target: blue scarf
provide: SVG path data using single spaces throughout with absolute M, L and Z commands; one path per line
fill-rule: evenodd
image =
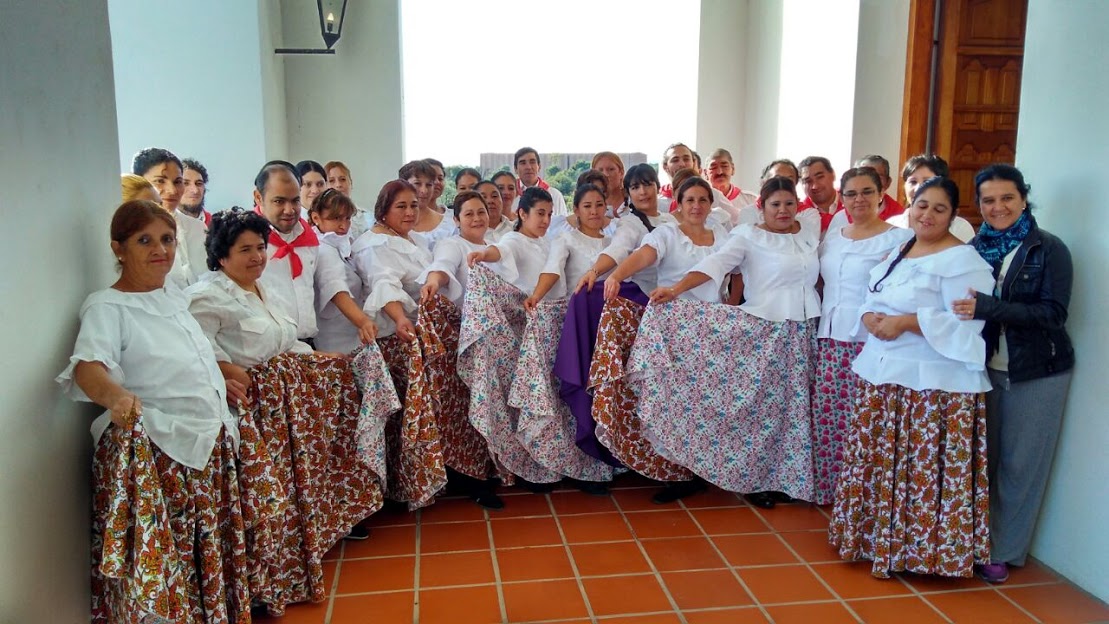
M 1010 227 L 1000 231 L 993 228 L 986 222 L 982 223 L 974 243 L 975 248 L 982 258 L 992 266 L 996 272 L 1007 255 L 1021 244 L 1031 229 L 1035 224 L 1035 220 L 1026 208 L 1021 215 Z

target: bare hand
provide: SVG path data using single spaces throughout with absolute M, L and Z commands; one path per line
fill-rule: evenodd
M 656 304 L 669 302 L 677 299 L 677 295 L 672 287 L 658 287 L 649 294 L 650 302 Z
M 225 378 L 227 404 L 233 407 L 249 407 L 251 403 L 248 392 L 247 386 L 237 379 Z
M 616 280 L 612 275 L 605 280 L 603 294 L 606 301 L 614 300 L 619 294 L 620 288 L 620 282 Z
M 398 337 L 407 342 L 415 340 L 417 336 L 415 328 L 412 322 L 406 318 L 402 318 L 399 322 L 396 323 L 396 333 Z
M 975 312 L 977 292 L 972 289 L 968 289 L 968 298 L 955 300 L 952 304 L 952 310 L 961 320 L 973 320 Z
M 430 280 L 421 288 L 420 295 L 420 299 L 421 303 L 425 303 L 431 300 L 438 291 L 439 287 L 438 283 Z
M 137 418 L 141 415 L 142 409 L 141 400 L 135 395 L 130 394 L 119 399 L 112 407 L 110 411 L 110 418 L 113 424 L 121 428 L 131 428 L 134 424 Z
M 537 310 L 539 300 L 533 295 L 524 300 L 523 306 L 528 313 L 534 314 Z
M 899 337 L 905 330 L 900 316 L 884 316 L 884 314 L 882 319 L 876 322 L 874 328 L 870 330 L 872 335 L 884 341 L 890 341 Z
M 470 253 L 467 257 L 467 263 L 470 268 L 472 268 L 478 263 L 484 261 L 485 253 L 484 251 L 475 251 Z
M 861 320 L 869 333 L 874 334 L 877 324 L 882 320 L 886 318 L 886 315 L 882 313 L 869 312 L 864 314 Z
M 372 319 L 366 314 L 357 326 L 359 333 L 359 339 L 364 346 L 375 341 L 376 339 L 378 328 Z
M 591 292 L 597 276 L 596 272 L 591 269 L 580 279 L 574 290 L 574 295 L 581 291 L 584 286 L 587 292 Z

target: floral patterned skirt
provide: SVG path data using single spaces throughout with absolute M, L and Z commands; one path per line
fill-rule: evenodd
M 558 381 L 552 373 L 567 307 L 566 300 L 539 303 L 536 313 L 528 317 L 520 354 L 512 381 L 508 405 L 519 410 L 518 431 L 519 438 L 536 462 L 553 472 L 582 481 L 611 481 L 613 474 L 613 467 L 587 454 L 576 444 L 577 423 L 568 406 L 560 399 Z
M 681 465 L 662 456 L 655 450 L 637 413 L 637 398 L 625 381 L 625 368 L 644 313 L 644 306 L 621 297 L 606 302 L 602 313 L 590 373 L 590 387 L 593 391 L 593 417 L 597 424 L 596 433 L 598 440 L 611 451 L 612 455 L 630 469 L 650 478 L 662 481 L 685 481 L 694 478 L 693 472 Z
M 251 416 L 273 462 L 275 475 L 288 500 L 284 513 L 267 527 L 272 543 L 270 548 L 255 551 L 261 560 L 265 577 L 254 599 L 266 605 L 272 615 L 281 615 L 286 604 L 324 599 L 322 556 L 355 525 L 382 507 L 382 476 L 374 470 L 375 458 L 360 451 L 358 441 L 360 402 L 358 388 L 348 360 L 314 354 L 285 353 L 251 369 L 253 409 Z
M 974 564 L 989 562 L 988 488 L 984 394 L 918 391 L 892 384 L 875 385 L 862 381 L 855 417 L 851 420 L 830 528 L 830 542 L 845 560 L 873 560 L 872 575 L 883 579 L 898 571 L 957 577 L 972 577 Z
M 639 416 L 657 452 L 722 488 L 736 492 L 781 491 L 805 501 L 813 498 L 812 438 L 809 393 L 816 321 L 768 321 L 730 305 L 684 300 L 647 307 L 628 365 L 628 380 L 639 399 Z
M 523 305 L 526 295 L 481 264 L 470 270 L 463 310 L 457 372 L 470 389 L 469 420 L 485 439 L 504 482 L 511 485 L 514 475 L 535 483 L 551 483 L 561 480 L 562 475 L 545 467 L 534 459 L 519 437 L 519 410 L 509 405 L 509 393 L 519 357 L 527 320 Z
M 137 624 L 152 621 L 180 624 L 250 622 L 250 591 L 248 578 L 247 539 L 240 503 L 239 483 L 232 438 L 221 430 L 210 460 L 203 470 L 193 470 L 172 460 L 147 438 L 140 419 L 130 431 L 110 425 L 94 448 L 93 469 L 92 579 L 92 621 L 98 624 Z
M 843 448 L 847 435 L 848 423 L 854 412 L 860 380 L 850 367 L 863 348 L 864 342 L 845 342 L 822 338 L 817 340 L 816 367 L 812 388 L 813 437 L 815 478 L 815 503 L 822 505 L 833 503 L 837 481 L 842 466 Z

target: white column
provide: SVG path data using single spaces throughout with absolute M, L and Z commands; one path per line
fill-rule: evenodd
M 910 0 L 860 0 L 851 151 L 851 163 L 867 154 L 878 154 L 890 161 L 890 174 L 894 181 L 891 196 L 897 196 L 896 187 L 900 184 L 898 159 L 900 148 L 902 109 L 906 62 Z
M 697 102 L 697 116 L 696 147 L 706 164 L 713 149 L 722 148 L 729 150 L 735 161 L 737 173 L 746 173 L 749 168 L 739 159 L 744 141 L 744 126 L 746 102 L 745 91 L 747 61 L 746 39 L 748 20 L 748 0 L 701 0 Z M 736 183 L 743 187 L 742 180 L 737 178 Z
M 1109 121 L 1102 112 L 1109 99 L 1109 49 L 1102 42 L 1109 23 L 1109 4 L 1099 0 L 1030 0 L 1028 9 L 1017 146 L 1017 163 L 1032 188 L 1030 196 L 1039 225 L 1060 237 L 1070 248 L 1074 266 L 1074 282 L 1067 329 L 1073 341 L 1077 357 L 1052 474 L 1031 554 L 1104 600 L 1109 600 L 1109 578 L 1104 573 L 1109 537 L 1103 522 L 1109 514 L 1109 459 L 1104 448 L 1109 437 L 1109 421 L 1106 417 L 1105 371 L 1109 369 L 1109 334 L 1104 321 L 1109 294 L 1109 246 L 1106 242 L 1104 192 L 1101 185 L 1109 158 Z
M 89 426 L 96 411 L 64 398 L 52 380 L 66 365 L 77 333 L 79 305 L 90 291 L 108 286 L 115 279 L 108 237 L 109 220 L 120 199 L 117 137 L 108 10 L 105 0 L 8 0 L 0 6 L 0 171 L 0 212 L 9 230 L 0 251 L 0 344 L 5 345 L 0 383 L 0 568 L 0 620 L 7 622 L 86 622 L 89 614 Z

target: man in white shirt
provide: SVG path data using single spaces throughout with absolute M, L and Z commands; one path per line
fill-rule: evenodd
M 671 180 L 679 170 L 687 168 L 699 171 L 696 158 L 692 149 L 683 143 L 673 143 L 665 150 L 661 166 L 663 170 Z M 659 196 L 668 199 L 673 199 L 674 190 L 672 184 L 668 183 L 659 187 Z
M 177 247 L 173 269 L 169 276 L 172 282 L 182 289 L 195 282 L 207 272 L 207 256 L 205 247 L 206 229 L 202 222 L 189 216 L 178 210 L 184 189 L 183 163 L 175 154 L 163 148 L 151 147 L 140 151 L 133 157 L 132 172 L 148 180 L 160 194 L 163 208 L 172 214 L 177 224 Z
M 209 181 L 209 175 L 205 166 L 195 159 L 183 158 L 184 170 L 183 174 L 184 190 L 179 208 L 182 213 L 202 221 L 207 229 L 211 220 L 211 214 L 204 208 L 207 185 Z
M 268 261 L 261 281 L 277 305 L 284 307 L 286 313 L 297 322 L 297 339 L 310 341 L 318 332 L 314 301 L 315 295 L 314 282 L 317 265 L 319 241 L 311 227 L 300 216 L 300 180 L 293 165 L 287 161 L 276 160 L 266 163 L 255 178 L 255 189 L 253 193 L 255 211 L 265 217 L 272 227 L 268 243 Z
M 539 175 L 541 165 L 538 153 L 533 147 L 523 147 L 516 151 L 514 157 L 514 167 L 518 181 L 518 190 L 521 194 L 527 188 L 538 187 L 546 191 L 551 195 L 553 209 L 552 216 L 568 214 L 567 206 L 564 198 L 560 191 L 546 183 Z

